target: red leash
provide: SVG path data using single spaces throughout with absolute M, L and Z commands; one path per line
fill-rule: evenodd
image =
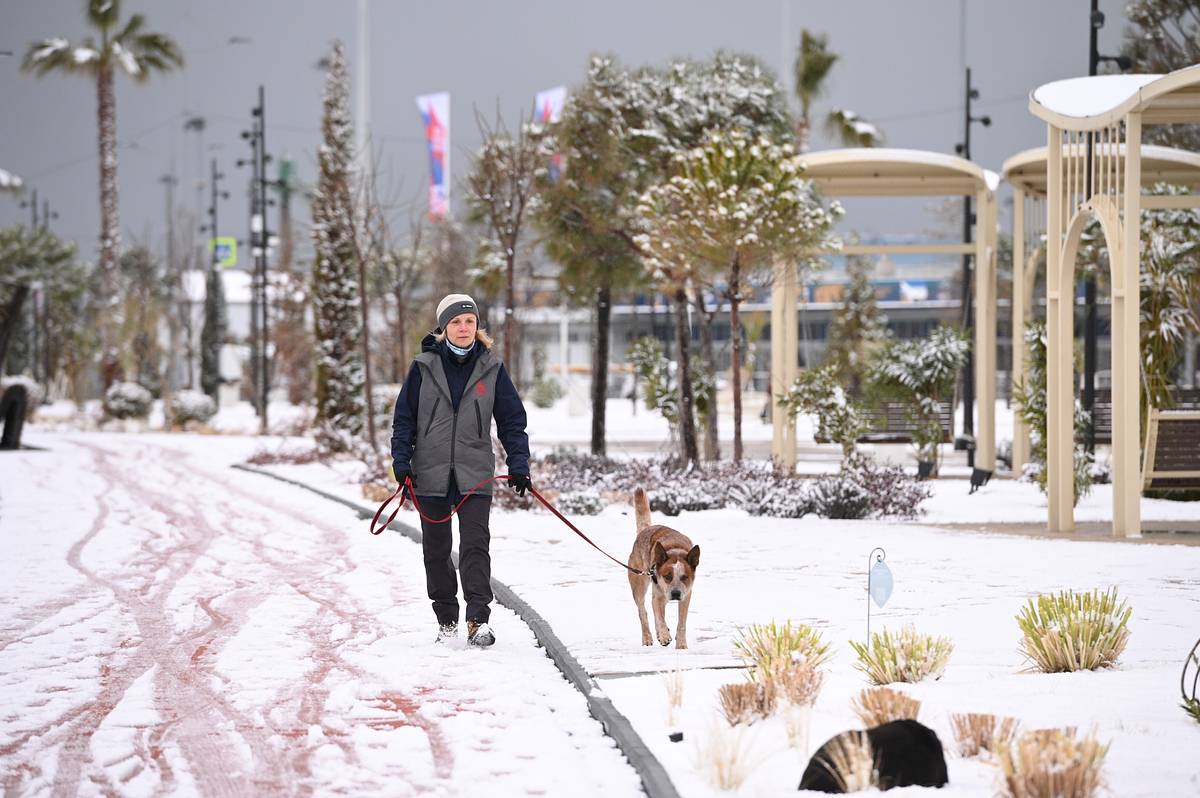
M 492 476 L 482 481 L 465 494 L 445 518 L 439 519 L 430 518 L 421 509 L 415 495 L 415 491 L 410 477 L 406 477 L 405 482 L 397 487 L 396 491 L 381 504 L 373 517 L 370 530 L 373 535 L 381 534 L 396 517 L 407 499 L 403 494 L 404 489 L 408 487 L 408 495 L 421 518 L 428 522 L 436 524 L 448 522 L 458 511 L 469 497 L 473 495 L 483 486 L 494 481 L 512 479 L 510 474 Z M 645 572 L 632 568 L 606 552 L 590 539 L 535 489 L 531 486 L 530 493 L 548 510 L 591 546 L 622 567 L 638 575 L 644 575 Z M 375 527 L 385 507 L 400 495 L 400 501 L 382 526 Z

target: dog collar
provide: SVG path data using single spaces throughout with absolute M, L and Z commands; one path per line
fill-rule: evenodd
M 653 583 L 657 584 L 657 572 L 655 566 L 651 566 L 647 573 L 651 578 Z

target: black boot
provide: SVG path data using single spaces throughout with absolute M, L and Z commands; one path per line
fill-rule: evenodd
M 448 624 L 439 624 L 438 634 L 435 642 L 439 643 L 456 638 L 458 633 L 458 623 L 450 623 Z
M 486 622 L 481 623 L 469 621 L 467 625 L 468 633 L 468 637 L 467 641 L 469 645 L 481 647 L 487 647 L 495 644 L 495 636 L 491 628 Z

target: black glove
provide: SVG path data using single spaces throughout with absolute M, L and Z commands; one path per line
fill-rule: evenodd
M 524 497 L 527 491 L 532 489 L 530 476 L 526 474 L 515 474 L 510 474 L 510 482 L 515 492 L 520 496 Z
M 413 486 L 415 489 L 416 480 L 412 473 L 411 468 L 406 467 L 399 470 L 393 469 L 396 480 L 402 486 L 406 485 L 406 480 L 411 480 Z

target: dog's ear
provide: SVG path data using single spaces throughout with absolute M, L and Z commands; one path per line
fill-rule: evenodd
M 700 558 L 700 548 L 698 545 L 694 545 L 687 555 L 687 561 L 693 570 L 697 568 Z
M 656 569 L 662 566 L 666 561 L 668 556 L 661 543 L 656 541 L 653 545 L 651 553 L 651 562 Z

